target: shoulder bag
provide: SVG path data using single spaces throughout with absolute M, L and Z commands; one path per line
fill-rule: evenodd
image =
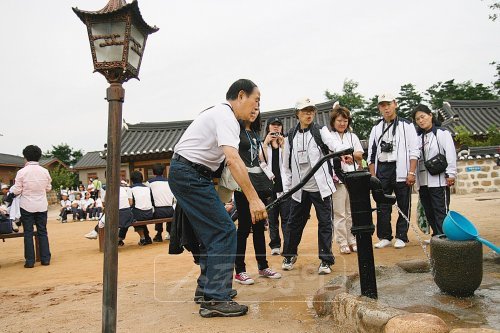
M 431 158 L 427 160 L 425 158 L 424 135 L 423 133 L 422 135 L 422 151 L 424 162 L 424 164 L 428 172 L 432 175 L 438 175 L 446 171 L 446 169 L 448 165 L 446 158 L 446 156 L 440 153 L 439 144 L 437 136 L 437 134 L 435 135 L 436 139 L 436 142 L 438 146 L 438 154 Z

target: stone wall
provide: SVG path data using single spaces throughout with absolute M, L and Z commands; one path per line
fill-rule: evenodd
M 497 158 L 486 158 L 482 159 L 466 159 L 457 161 L 457 181 L 455 187 L 455 193 L 460 194 L 495 192 L 500 192 L 500 168 L 496 162 Z

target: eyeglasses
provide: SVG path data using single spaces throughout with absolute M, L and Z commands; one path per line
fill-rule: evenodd
M 317 111 L 315 109 L 311 108 L 305 108 L 307 109 L 303 109 L 299 111 L 302 112 L 306 114 L 313 114 Z

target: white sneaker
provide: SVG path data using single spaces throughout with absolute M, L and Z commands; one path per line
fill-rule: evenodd
M 322 261 L 320 265 L 319 264 L 318 273 L 320 275 L 330 274 L 331 272 L 330 264 L 327 263 Z
M 94 230 L 92 230 L 92 231 L 85 235 L 84 237 L 86 237 L 88 239 L 97 239 L 98 235 L 98 233 Z
M 59 216 L 57 218 L 58 221 L 62 220 L 62 218 L 63 217 Z
M 379 249 L 382 248 L 389 246 L 391 246 L 391 242 L 389 240 L 385 239 L 382 239 L 374 245 L 374 247 Z
M 273 248 L 271 251 L 271 255 L 280 255 L 281 253 L 280 248 Z
M 170 235 L 167 231 L 166 234 L 166 235 L 164 239 L 166 240 L 170 240 Z
M 395 242 L 394 243 L 394 248 L 399 249 L 404 248 L 406 246 L 405 242 L 401 240 L 396 238 Z
M 286 257 L 284 258 L 282 264 L 282 269 L 285 270 L 289 271 L 292 270 L 297 259 L 297 256 L 293 256 L 288 258 Z

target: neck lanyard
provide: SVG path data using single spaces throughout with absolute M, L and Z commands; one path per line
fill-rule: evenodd
M 254 138 L 252 139 L 249 134 L 249 131 L 245 129 L 245 133 L 248 139 L 250 146 L 250 156 L 251 160 L 250 162 L 253 166 L 253 162 L 258 156 L 258 142 L 254 142 L 254 140 L 257 141 L 255 137 L 257 136 L 255 134 L 252 130 L 251 133 L 253 134 Z

